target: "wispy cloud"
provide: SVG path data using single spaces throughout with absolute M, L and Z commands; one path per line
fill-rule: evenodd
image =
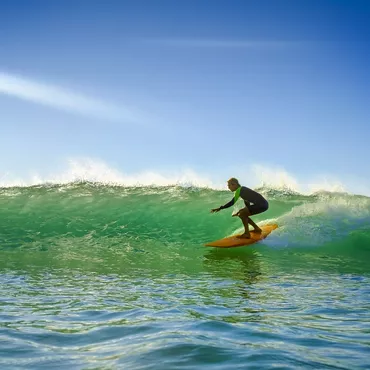
M 125 107 L 115 105 L 95 98 L 89 97 L 71 90 L 66 89 L 32 80 L 23 77 L 0 72 L 0 93 L 15 97 L 21 99 L 63 110 L 91 117 L 118 122 L 138 122 L 138 116 Z
M 144 42 L 166 46 L 179 47 L 206 48 L 221 48 L 244 49 L 263 49 L 280 48 L 291 47 L 301 45 L 301 42 L 287 41 L 278 41 L 244 40 L 234 40 L 212 39 L 193 39 L 171 38 L 159 38 L 155 39 L 143 39 Z

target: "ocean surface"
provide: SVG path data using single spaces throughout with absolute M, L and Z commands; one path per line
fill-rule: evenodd
M 266 240 L 253 246 L 223 250 L 202 246 L 206 242 L 242 231 L 240 220 L 231 216 L 232 208 L 210 215 L 210 210 L 232 199 L 232 192 L 187 186 L 131 187 L 85 183 L 0 188 L 0 369 L 248 369 L 370 369 L 370 198 L 359 195 L 324 192 L 305 195 L 286 190 L 263 188 L 259 189 L 270 202 L 269 210 L 253 219 L 262 224 L 274 222 L 280 226 Z

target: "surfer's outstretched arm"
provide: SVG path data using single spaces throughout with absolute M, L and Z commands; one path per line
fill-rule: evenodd
M 218 212 L 223 209 L 231 207 L 235 203 L 235 199 L 233 198 L 232 200 L 224 205 L 219 207 L 219 208 L 212 209 L 211 212 L 211 213 Z
M 219 208 L 221 209 L 225 209 L 230 207 L 235 204 L 235 200 L 233 197 L 232 200 Z

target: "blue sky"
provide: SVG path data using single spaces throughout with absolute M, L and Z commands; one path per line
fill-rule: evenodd
M 187 168 L 218 181 L 234 175 L 253 183 L 251 172 L 257 165 L 267 177 L 280 170 L 303 184 L 332 179 L 345 185 L 346 190 L 370 193 L 370 145 L 370 44 L 370 3 L 366 1 L 284 1 L 228 1 L 206 0 L 190 1 L 58 1 L 0 1 L 0 91 L 1 153 L 0 174 L 25 178 L 32 173 L 44 174 L 57 171 L 69 159 L 87 158 L 103 162 L 121 173 L 132 174 L 148 171 L 165 174 Z

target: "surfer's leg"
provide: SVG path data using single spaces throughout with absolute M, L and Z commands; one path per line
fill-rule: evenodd
M 268 208 L 268 204 L 267 202 L 264 204 L 256 204 L 250 205 L 249 209 L 250 215 L 254 215 L 259 214 L 265 212 Z M 253 232 L 260 233 L 262 232 L 261 228 L 258 227 L 257 224 L 252 221 L 250 217 L 249 219 L 250 220 L 249 222 L 254 228 Z
M 249 217 L 248 216 L 249 224 L 253 226 L 254 230 L 253 231 L 257 233 L 261 233 L 262 232 L 261 228 L 259 228 L 255 222 Z
M 239 211 L 239 216 L 242 220 L 245 227 L 245 234 L 250 236 L 249 227 L 247 226 L 245 226 L 245 224 L 243 220 L 244 218 L 246 221 L 247 225 L 249 224 L 253 226 L 254 230 L 253 231 L 257 233 L 263 232 L 262 231 L 257 225 L 250 217 L 251 214 L 255 214 L 251 211 L 253 211 L 253 205 L 250 206 L 251 209 L 248 209 L 248 207 L 246 207 Z
M 250 212 L 249 212 L 248 208 L 244 208 L 238 212 L 238 217 L 241 219 L 245 229 L 245 231 L 241 236 L 240 234 L 240 238 L 250 238 L 249 226 L 248 225 L 250 220 L 248 216 Z

